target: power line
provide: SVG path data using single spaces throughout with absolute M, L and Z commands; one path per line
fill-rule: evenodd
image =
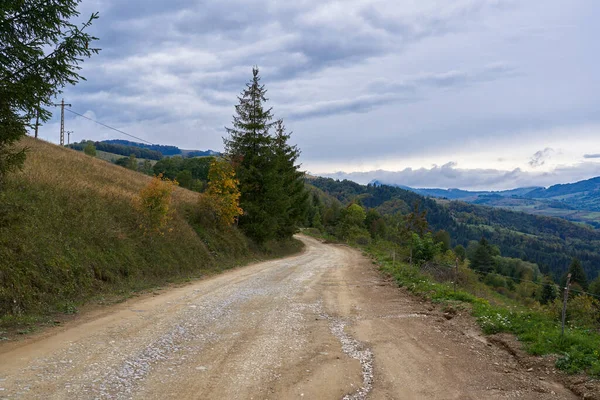
M 69 109 L 65 109 L 65 110 L 84 118 L 102 126 L 118 132 L 125 135 L 130 137 L 141 141 L 151 145 L 155 145 L 154 144 L 146 140 L 133 135 L 127 133 L 123 131 L 108 125 L 93 119 Z

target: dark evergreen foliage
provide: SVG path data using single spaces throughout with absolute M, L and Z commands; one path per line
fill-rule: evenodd
M 211 163 L 214 159 L 214 157 L 183 158 L 179 156 L 163 158 L 154 165 L 153 170 L 155 175 L 162 174 L 164 177 L 177 180 L 181 186 L 196 191 L 201 191 L 205 188 L 208 181 L 208 175 Z
M 253 68 L 253 77 L 239 97 L 231 129 L 227 128 L 228 137 L 224 139 L 226 156 L 231 160 L 236 170 L 236 176 L 240 183 L 240 206 L 245 212 L 239 219 L 239 225 L 247 235 L 259 243 L 274 239 L 289 237 L 297 231 L 297 225 L 305 219 L 308 196 L 305 192 L 303 181 L 303 175 L 296 164 L 299 153 L 297 147 L 288 144 L 290 135 L 286 133 L 282 121 L 274 121 L 271 108 L 265 108 L 267 89 L 260 83 L 259 68 Z M 270 135 L 274 127 L 275 133 Z
M 550 303 L 557 298 L 559 293 L 558 289 L 556 285 L 550 277 L 546 276 L 542 282 L 543 287 L 542 288 L 540 296 L 540 304 L 546 304 Z
M 182 154 L 182 150 L 175 146 L 165 145 L 149 144 L 134 142 L 126 140 L 118 139 L 112 139 L 100 142 L 102 143 L 118 145 L 128 147 L 134 147 L 142 149 L 145 149 L 160 153 L 164 156 L 173 156 Z
M 576 258 L 573 258 L 568 270 L 562 278 L 561 283 L 563 287 L 566 285 L 566 280 L 567 274 L 571 273 L 571 278 L 570 282 L 573 284 L 577 284 L 586 291 L 589 287 L 589 283 L 585 272 L 582 267 L 580 260 Z
M 0 184 L 5 174 L 21 167 L 25 159 L 25 149 L 14 149 L 14 144 L 26 134 L 26 130 L 39 112 L 40 121 L 47 121 L 51 114 L 43 107 L 52 104 L 51 98 L 65 86 L 79 82 L 83 77 L 79 75 L 80 63 L 86 58 L 100 51 L 90 45 L 96 38 L 84 32 L 98 16 L 94 13 L 80 28 L 69 21 L 79 16 L 77 8 L 81 0 L 46 1 L 42 0 L 0 1 L 0 127 Z
M 471 268 L 480 272 L 486 273 L 495 272 L 495 262 L 493 257 L 492 250 L 490 245 L 485 238 L 481 238 L 481 239 L 473 255 L 470 259 L 470 264 Z
M 282 210 L 279 216 L 277 237 L 282 238 L 286 238 L 290 237 L 297 232 L 298 225 L 305 219 L 309 204 L 309 192 L 305 189 L 304 180 L 305 173 L 300 170 L 297 161 L 300 155 L 300 151 L 297 146 L 288 144 L 292 133 L 287 133 L 284 124 L 282 120 L 278 120 L 275 125 L 275 134 L 273 138 L 272 146 L 274 151 L 274 160 L 276 171 L 276 177 L 278 178 L 277 189 L 281 192 L 275 198 L 282 204 L 277 208 Z
M 163 154 L 158 151 L 140 147 L 123 145 L 104 142 L 100 142 L 80 141 L 82 142 L 70 144 L 68 147 L 77 150 L 82 151 L 88 143 L 93 143 L 97 151 L 102 151 L 125 156 L 129 156 L 133 154 L 137 158 L 153 160 L 160 160 L 163 158 Z

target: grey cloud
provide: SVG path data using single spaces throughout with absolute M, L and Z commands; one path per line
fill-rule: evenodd
M 472 72 L 462 71 L 450 71 L 441 73 L 425 75 L 414 80 L 415 85 L 419 85 L 443 88 L 458 87 L 462 87 L 476 83 L 486 82 L 509 77 L 515 75 L 516 71 L 513 67 L 503 64 L 494 64 L 477 71 Z
M 476 72 L 451 71 L 444 73 L 423 75 L 412 77 L 408 77 L 403 81 L 397 82 L 380 79 L 373 80 L 366 85 L 365 92 L 375 93 L 377 94 L 361 96 L 353 99 L 345 99 L 316 103 L 306 106 L 295 106 L 293 111 L 286 115 L 293 119 L 303 119 L 340 114 L 368 112 L 376 107 L 398 103 L 410 103 L 418 101 L 423 97 L 420 93 L 424 88 L 435 87 L 441 88 L 462 87 L 490 80 L 501 79 L 512 74 L 515 69 L 502 65 L 495 65 Z
M 438 29 L 442 25 L 460 27 L 460 20 L 474 17 L 481 9 L 471 5 L 478 2 L 467 2 L 448 13 L 436 14 L 416 20 L 406 16 L 389 23 L 371 7 L 362 8 L 354 4 L 344 5 L 344 11 L 355 17 L 332 16 L 333 21 L 315 19 L 314 15 L 324 3 L 312 0 L 286 7 L 269 0 L 192 1 L 158 2 L 109 0 L 105 2 L 105 19 L 98 22 L 110 24 L 111 28 L 99 34 L 104 52 L 85 66 L 90 85 L 81 85 L 80 93 L 108 92 L 117 104 L 131 97 L 163 96 L 166 91 L 176 92 L 180 87 L 166 87 L 172 76 L 185 84 L 185 89 L 194 91 L 199 100 L 203 99 L 217 107 L 226 107 L 226 96 L 233 100 L 247 78 L 249 66 L 257 64 L 271 72 L 268 77 L 270 82 L 284 81 L 300 76 L 317 73 L 327 67 L 359 64 L 370 58 L 390 53 L 394 49 L 424 38 L 447 33 L 448 29 Z M 288 115 L 296 119 L 365 112 L 382 105 L 417 99 L 415 88 L 421 84 L 442 87 L 454 86 L 477 79 L 464 71 L 422 77 L 409 83 L 388 82 L 369 88 L 376 92 L 353 98 L 321 102 L 323 109 L 317 110 L 314 105 L 304 107 L 298 99 L 289 107 L 295 110 Z M 130 105 L 137 109 L 141 117 L 154 107 Z M 396 40 L 400 31 L 404 31 L 401 44 Z M 158 75 L 152 82 L 146 78 L 151 75 Z M 212 61 L 204 62 L 204 57 L 212 57 Z M 232 74 L 242 68 L 244 72 Z M 173 119 L 180 117 L 173 112 Z M 397 93 L 394 98 L 388 92 Z
M 584 157 L 586 159 L 598 159 L 600 158 L 600 154 L 585 154 Z
M 494 64 L 479 70 L 471 71 L 462 71 L 454 70 L 438 73 L 431 73 L 405 77 L 402 81 L 387 81 L 381 78 L 371 81 L 367 86 L 367 90 L 382 93 L 415 93 L 420 89 L 429 88 L 433 87 L 438 88 L 465 87 L 473 84 L 496 80 L 514 76 L 516 72 L 515 68 L 505 64 Z
M 552 172 L 534 172 L 524 171 L 518 168 L 511 170 L 483 169 L 458 169 L 456 163 L 449 163 L 441 166 L 435 166 L 429 169 L 424 168 L 416 169 L 409 168 L 399 171 L 390 171 L 380 170 L 365 172 L 357 172 L 351 173 L 339 172 L 320 175 L 338 179 L 348 179 L 364 184 L 376 179 L 382 183 L 395 184 L 419 188 L 455 188 L 475 190 L 500 190 L 532 186 L 548 186 L 559 183 L 566 183 L 581 180 L 600 175 L 600 163 L 584 163 L 573 166 L 555 168 Z
M 370 111 L 376 107 L 385 104 L 391 104 L 401 102 L 413 102 L 419 100 L 415 97 L 406 97 L 404 98 L 390 94 L 383 94 L 381 95 L 370 95 L 358 97 L 353 99 L 349 99 L 320 102 L 304 106 L 297 106 L 285 113 L 286 117 L 292 120 L 299 120 L 320 117 L 343 114 L 354 113 L 365 113 Z
M 537 143 L 530 153 L 547 145 L 558 147 L 556 137 L 550 137 L 557 127 L 573 133 L 574 141 L 589 134 L 576 131 L 577 126 L 598 124 L 599 82 L 595 78 L 598 54 L 584 51 L 599 31 L 592 17 L 600 12 L 600 4 L 583 2 L 565 12 L 559 0 L 520 2 L 513 0 L 410 1 L 318 0 L 285 1 L 273 0 L 85 0 L 85 13 L 98 10 L 102 16 L 92 28 L 104 51 L 84 63 L 82 72 L 89 80 L 65 91 L 65 97 L 78 112 L 94 111 L 98 119 L 155 142 L 194 148 L 213 147 L 222 140 L 223 126 L 229 125 L 237 95 L 249 78 L 251 65 L 259 65 L 277 116 L 287 118 L 303 151 L 303 164 L 333 165 L 350 169 L 358 165 L 378 165 L 378 160 L 385 159 L 387 166 L 409 160 L 449 158 L 463 163 L 464 147 L 471 147 L 474 157 L 493 143 Z M 518 41 L 511 40 L 515 30 L 531 27 L 531 23 L 549 33 L 552 41 L 524 33 Z M 466 176 L 458 166 L 442 165 L 435 170 L 448 181 Z M 104 133 L 78 120 L 77 132 L 86 138 L 103 137 Z M 511 151 L 502 146 L 489 156 L 491 161 Z M 513 179 L 526 173 L 510 169 L 501 179 Z M 507 169 L 521 165 L 506 157 Z M 585 147 L 572 152 L 579 155 L 589 151 Z M 554 30 L 558 20 L 563 28 Z
M 269 36 L 290 34 L 296 38 L 283 49 L 277 49 L 279 61 L 285 59 L 287 54 L 301 53 L 307 60 L 296 68 L 286 68 L 287 75 L 281 74 L 280 79 L 290 78 L 299 74 L 314 72 L 335 64 L 362 62 L 371 57 L 386 54 L 427 37 L 443 35 L 450 31 L 461 30 L 465 20 L 475 18 L 482 10 L 477 1 L 468 1 L 449 12 L 441 12 L 416 19 L 409 15 L 393 19 L 393 23 L 387 23 L 374 7 L 345 3 L 342 12 L 354 16 L 351 23 L 343 15 L 331 20 L 312 20 L 313 15 L 326 3 L 315 0 L 304 1 L 295 7 L 281 7 L 274 0 L 252 1 L 231 0 L 227 1 L 208 0 L 200 2 L 185 0 L 170 2 L 136 0 L 124 2 L 113 0 L 105 3 L 107 8 L 106 19 L 112 28 L 99 35 L 106 51 L 104 57 L 119 58 L 128 53 L 141 54 L 157 51 L 157 46 L 171 47 L 175 45 L 202 46 L 220 53 L 224 46 L 230 46 L 236 43 L 252 43 Z M 252 65 L 265 55 L 258 52 L 232 61 L 240 65 Z M 215 68 L 227 67 L 235 64 L 223 64 Z
M 544 165 L 549 158 L 551 157 L 554 152 L 555 151 L 551 148 L 545 148 L 545 149 L 538 151 L 534 154 L 529 162 L 529 165 L 535 168 L 535 167 L 539 167 Z
M 465 21 L 471 21 L 478 16 L 491 9 L 502 10 L 512 6 L 513 0 L 498 0 L 500 1 L 450 2 L 444 2 L 435 6 L 439 13 L 431 13 L 432 9 L 427 8 L 415 10 L 415 14 L 402 18 L 387 14 L 375 5 L 371 5 L 362 10 L 361 14 L 372 27 L 389 31 L 401 40 L 409 41 L 461 31 L 465 29 Z

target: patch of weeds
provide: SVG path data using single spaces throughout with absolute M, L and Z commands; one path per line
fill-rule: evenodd
M 59 305 L 59 311 L 64 314 L 71 315 L 77 314 L 78 313 L 78 309 L 74 303 L 69 301 L 68 301 Z

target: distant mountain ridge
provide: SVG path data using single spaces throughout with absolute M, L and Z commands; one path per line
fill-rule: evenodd
M 543 187 L 526 187 L 500 191 L 472 191 L 455 188 L 446 189 L 432 188 L 414 188 L 402 185 L 391 184 L 383 182 L 374 179 L 370 184 L 377 185 L 381 185 L 383 184 L 400 188 L 406 189 L 425 196 L 444 198 L 455 200 L 461 200 L 471 198 L 476 198 L 480 196 L 499 196 L 504 197 L 523 196 L 535 190 L 544 189 Z
M 149 144 L 142 143 L 119 139 L 102 140 L 102 143 L 116 144 L 126 146 L 138 147 L 160 152 L 164 156 L 172 156 L 193 157 L 213 156 L 220 155 L 220 153 L 212 150 L 189 150 L 181 149 L 176 146 L 167 145 Z
M 371 181 L 370 185 L 388 185 L 408 190 L 424 196 L 452 200 L 458 200 L 471 203 L 525 212 L 532 214 L 558 217 L 577 222 L 583 222 L 600 229 L 600 176 L 590 179 L 568 184 L 558 184 L 547 188 L 541 187 L 526 187 L 500 191 L 472 191 L 457 189 L 437 189 L 415 188 L 397 184 L 392 184 L 378 180 Z
M 526 197 L 535 198 L 551 198 L 583 193 L 592 194 L 600 194 L 600 177 L 596 177 L 590 179 L 569 184 L 560 184 L 554 185 L 546 189 L 544 188 L 539 188 L 528 193 Z

